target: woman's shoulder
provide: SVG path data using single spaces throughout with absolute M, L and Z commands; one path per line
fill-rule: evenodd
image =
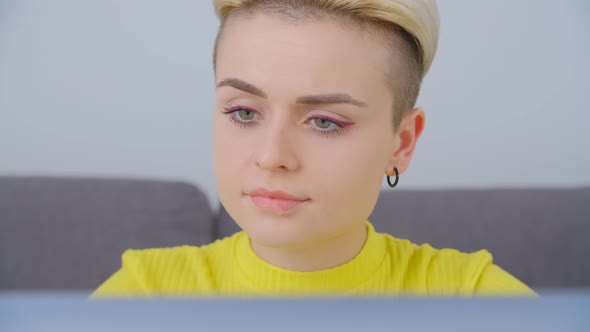
M 159 248 L 137 249 L 127 249 L 122 255 L 122 264 L 129 263 L 138 263 L 144 265 L 160 265 L 162 260 L 170 261 L 185 260 L 195 261 L 202 260 L 208 260 L 211 255 L 233 249 L 236 240 L 243 234 L 240 232 L 222 239 L 215 240 L 214 242 L 202 246 L 186 245 Z
M 427 243 L 421 244 L 417 244 L 406 239 L 397 238 L 385 233 L 381 233 L 387 243 L 388 249 L 396 260 L 402 260 L 411 261 L 415 265 L 417 264 L 426 267 L 432 267 L 431 264 L 440 265 L 470 265 L 474 264 L 479 265 L 486 265 L 493 261 L 492 255 L 486 250 L 482 249 L 472 252 L 464 252 L 451 248 L 444 248 L 438 249 Z
M 399 239 L 387 234 L 383 234 L 387 242 L 388 251 L 394 271 L 403 271 L 405 289 L 422 293 L 426 292 L 430 295 L 473 295 L 484 290 L 488 293 L 495 293 L 517 294 L 534 294 L 530 289 L 516 278 L 493 263 L 493 255 L 485 249 L 472 252 L 464 252 L 450 248 L 438 249 L 429 244 L 417 244 L 405 239 Z M 493 279 L 502 281 L 495 284 Z
M 237 240 L 243 235 L 239 232 L 231 236 L 203 246 L 195 246 L 185 245 L 173 247 L 141 249 L 128 249 L 122 255 L 120 269 L 106 281 L 96 290 L 95 294 L 133 295 L 184 294 L 195 292 L 202 293 L 208 291 L 213 291 L 215 286 L 212 274 L 212 261 L 217 257 L 230 253 Z

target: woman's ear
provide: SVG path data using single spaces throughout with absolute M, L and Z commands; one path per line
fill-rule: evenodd
M 416 144 L 425 126 L 425 114 L 422 108 L 416 108 L 405 114 L 395 135 L 395 149 L 392 156 L 388 162 L 385 173 L 390 176 L 394 176 L 395 174 L 394 168 L 397 168 L 400 174 L 405 172 L 407 169 L 413 156 Z

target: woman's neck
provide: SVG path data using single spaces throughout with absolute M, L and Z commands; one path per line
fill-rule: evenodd
M 300 248 L 285 248 L 267 247 L 251 241 L 252 248 L 258 257 L 275 266 L 280 268 L 293 271 L 306 272 L 324 270 L 345 264 L 354 258 L 361 250 L 367 238 L 367 225 L 362 223 L 335 237 L 321 241 L 316 242 Z

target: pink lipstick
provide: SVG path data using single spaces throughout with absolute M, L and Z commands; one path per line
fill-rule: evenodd
M 270 210 L 280 212 L 285 212 L 290 210 L 302 204 L 308 200 L 307 198 L 302 198 L 294 196 L 282 191 L 271 191 L 264 189 L 260 188 L 247 193 L 254 205 L 262 209 Z

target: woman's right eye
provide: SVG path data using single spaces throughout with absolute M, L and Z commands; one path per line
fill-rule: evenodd
M 223 113 L 227 115 L 229 120 L 236 124 L 240 126 L 249 126 L 254 125 L 256 120 L 259 114 L 254 110 L 245 107 L 239 106 L 233 106 L 235 107 L 226 108 Z
M 255 114 L 253 111 L 245 109 L 240 109 L 235 112 L 240 119 L 246 121 L 251 121 L 254 119 L 255 115 Z

